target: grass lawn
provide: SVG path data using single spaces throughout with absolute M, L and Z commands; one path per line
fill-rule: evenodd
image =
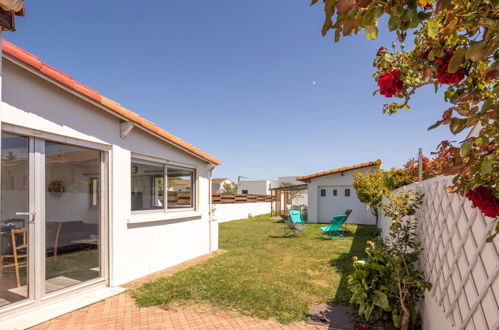
M 271 219 L 266 215 L 243 220 L 221 223 L 219 230 L 219 247 L 227 252 L 213 257 L 201 263 L 164 278 L 156 279 L 133 290 L 132 294 L 140 307 L 159 305 L 166 307 L 171 303 L 183 303 L 208 304 L 217 308 L 235 310 L 243 314 L 263 318 L 274 318 L 283 324 L 304 319 L 311 305 L 317 303 L 348 304 L 350 294 L 346 287 L 346 277 L 352 270 L 352 256 L 362 256 L 368 240 L 372 238 L 376 231 L 373 226 L 364 226 L 348 225 L 352 233 L 344 240 L 319 240 L 320 234 L 319 225 L 308 224 L 305 230 L 305 237 L 282 238 L 284 225 L 281 220 Z

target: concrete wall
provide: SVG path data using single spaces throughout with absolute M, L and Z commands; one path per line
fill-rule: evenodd
M 364 174 L 371 170 L 375 170 L 376 166 L 372 166 L 359 169 L 354 171 L 354 170 L 318 177 L 309 181 L 308 186 L 308 212 L 309 222 L 316 223 L 319 216 L 319 196 L 321 187 L 326 187 L 330 190 L 336 186 L 340 186 L 343 188 L 348 187 L 351 191 L 351 198 L 355 198 L 358 202 L 355 209 L 348 219 L 348 223 L 375 225 L 376 220 L 367 204 L 361 203 L 357 198 L 353 186 L 354 175 L 356 171 Z
M 261 181 L 241 181 L 239 184 L 238 189 L 238 193 L 242 193 L 243 190 L 247 190 L 248 195 L 249 194 L 257 194 L 270 195 L 270 192 L 269 187 L 277 187 L 278 185 L 277 181 L 259 180 Z
M 224 222 L 228 221 L 248 218 L 250 214 L 253 216 L 270 213 L 271 211 L 271 202 L 259 202 L 257 203 L 245 203 L 223 204 L 214 204 L 215 210 L 213 214 L 213 218 L 219 222 Z
M 217 233 L 216 225 L 210 226 L 209 219 L 209 166 L 205 162 L 134 127 L 127 139 L 120 138 L 120 120 L 63 89 L 4 59 L 3 102 L 1 113 L 2 123 L 37 130 L 37 136 L 43 137 L 47 133 L 56 135 L 62 139 L 71 138 L 71 143 L 95 143 L 109 150 L 109 217 L 110 281 L 111 285 L 118 285 L 209 252 L 211 248 L 216 247 L 217 237 L 211 237 Z M 172 162 L 178 165 L 195 168 L 198 176 L 197 211 L 146 215 L 136 216 L 131 213 L 130 178 L 132 153 L 136 156 L 145 156 L 156 159 L 160 162 Z M 129 221 L 150 220 L 139 224 L 129 224 Z

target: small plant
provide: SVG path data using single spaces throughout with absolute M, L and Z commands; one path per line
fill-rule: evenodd
M 393 220 L 389 237 L 384 240 L 379 237 L 373 242 L 368 242 L 367 255 L 366 260 L 358 260 L 354 257 L 354 273 L 348 278 L 348 287 L 353 294 L 349 302 L 359 306 L 359 314 L 368 321 L 372 321 L 380 319 L 391 320 L 396 328 L 408 329 L 418 324 L 418 315 L 416 309 L 417 303 L 423 299 L 425 291 L 431 289 L 431 284 L 425 280 L 423 274 L 417 270 L 417 264 L 422 248 L 416 233 L 416 225 L 412 217 L 422 203 L 423 195 L 412 192 L 406 192 L 396 196 L 388 196 L 388 203 L 381 205 L 381 209 Z

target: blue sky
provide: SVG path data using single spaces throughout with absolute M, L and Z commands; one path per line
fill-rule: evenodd
M 367 41 L 363 35 L 345 38 L 339 43 L 334 43 L 331 36 L 321 37 L 323 10 L 320 4 L 310 8 L 306 0 L 201 1 L 195 0 L 147 2 L 146 9 L 141 1 L 117 0 L 102 0 L 72 1 L 53 0 L 49 1 L 26 1 L 27 17 L 17 19 L 17 32 L 4 34 L 5 38 L 33 53 L 49 64 L 70 75 L 221 160 L 224 164 L 215 170 L 214 176 L 235 178 L 239 175 L 253 178 L 270 179 L 280 176 L 303 175 L 381 158 L 384 168 L 400 166 L 416 154 L 419 146 L 429 153 L 444 139 L 455 139 L 445 126 L 429 132 L 425 129 L 440 118 L 445 105 L 441 97 L 435 94 L 432 87 L 421 90 L 412 102 L 412 109 L 390 117 L 381 113 L 382 104 L 389 100 L 382 96 L 371 96 L 377 85 L 371 77 L 373 57 L 380 46 L 390 46 L 393 37 L 383 26 L 377 40 Z

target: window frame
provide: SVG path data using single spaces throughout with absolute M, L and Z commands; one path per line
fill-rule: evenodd
M 197 201 L 198 184 L 197 169 L 195 166 L 181 166 L 172 164 L 166 160 L 162 161 L 158 160 L 153 161 L 145 159 L 139 156 L 132 155 L 129 165 L 134 166 L 131 164 L 136 163 L 146 165 L 159 166 L 163 166 L 163 207 L 158 209 L 138 210 L 132 210 L 130 204 L 130 211 L 132 216 L 136 215 L 155 214 L 168 214 L 182 212 L 190 212 L 198 210 Z M 192 196 L 192 206 L 183 208 L 168 208 L 168 169 L 171 168 L 186 170 L 192 172 L 191 192 Z M 131 202 L 131 179 L 132 175 L 130 166 L 130 189 L 129 194 Z
M 319 193 L 320 197 L 325 197 L 327 196 L 327 192 L 325 188 L 320 188 L 320 189 Z
M 347 197 L 351 197 L 351 189 L 349 188 L 345 188 L 344 192 L 344 196 Z

